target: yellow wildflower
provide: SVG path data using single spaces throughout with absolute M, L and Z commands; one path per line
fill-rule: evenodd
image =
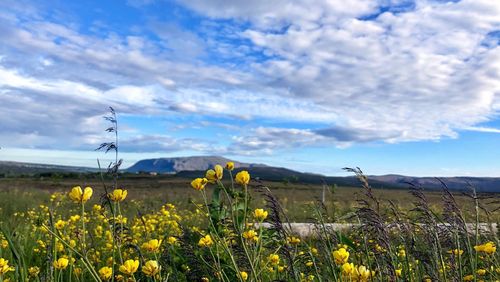
M 79 267 L 77 267 L 73 269 L 73 274 L 77 277 L 79 277 L 82 273 L 82 269 Z
M 173 245 L 174 244 L 177 242 L 177 238 L 173 237 L 174 236 L 169 236 L 167 240 L 169 244 Z
M 243 281 L 246 281 L 248 278 L 248 273 L 244 271 L 242 271 L 241 270 L 240 275 Z
M 56 229 L 60 230 L 64 228 L 65 227 L 67 223 L 63 220 L 58 220 L 54 225 Z
M 263 209 L 262 209 L 259 208 L 254 210 L 254 218 L 258 220 L 258 221 L 262 221 L 266 219 L 268 215 L 268 212 Z
M 468 275 L 464 277 L 463 280 L 464 281 L 473 281 L 474 280 L 474 276 L 472 275 Z
M 8 265 L 8 263 L 9 261 L 2 258 L 0 258 L 0 276 L 10 271 L 14 271 L 14 268 Z
M 28 268 L 28 272 L 30 276 L 30 277 L 34 278 L 37 277 L 40 271 L 40 268 L 36 266 L 35 266 Z
M 227 170 L 232 171 L 234 168 L 234 162 L 230 162 L 232 161 L 228 162 L 227 162 L 225 167 L 226 167 Z
M 108 195 L 111 200 L 115 202 L 122 202 L 126 198 L 128 193 L 127 190 L 119 189 L 115 189 L 113 192 Z
M 349 252 L 344 248 L 340 248 L 332 253 L 333 256 L 337 265 L 342 265 L 346 263 L 347 263 L 349 256 Z
M 235 177 L 235 181 L 239 184 L 244 185 L 248 185 L 248 184 L 250 180 L 250 173 L 249 175 L 248 171 L 243 170 L 243 171 L 238 172 Z
M 53 262 L 54 269 L 55 268 L 61 270 L 66 268 L 68 266 L 69 262 L 70 261 L 66 258 L 62 257 L 57 260 Z
M 142 271 L 146 276 L 151 277 L 152 277 L 159 273 L 159 272 L 161 268 L 156 260 L 150 260 L 145 263 L 146 264 L 142 267 Z
M 277 254 L 271 254 L 269 257 L 269 262 L 273 265 L 278 265 L 280 260 L 279 255 Z
M 158 252 L 161 244 L 161 241 L 157 239 L 152 239 L 147 242 L 143 243 L 142 246 L 143 249 L 149 252 Z
M 452 249 L 454 250 L 450 250 L 446 253 L 451 254 L 457 255 L 461 256 L 464 252 L 464 250 L 458 249 Z
M 213 241 L 210 235 L 208 233 L 207 235 L 201 238 L 200 239 L 198 243 L 199 246 L 202 247 L 210 247 L 213 243 Z
M 133 275 L 138 269 L 139 265 L 139 261 L 138 260 L 134 260 L 130 259 L 126 261 L 119 267 L 119 271 L 124 274 L 127 275 Z
M 353 263 L 347 263 L 347 262 L 342 265 L 342 274 L 347 276 L 351 275 L 351 272 L 352 274 L 355 268 Z
M 297 237 L 291 236 L 293 237 L 288 237 L 287 240 L 288 243 L 294 245 L 295 245 L 299 244 L 301 240 Z
M 404 249 L 400 249 L 398 252 L 398 256 L 401 258 L 404 258 L 406 255 L 406 253 Z
M 215 170 L 211 169 L 209 169 L 205 174 L 205 178 L 211 183 L 215 183 L 216 180 L 217 182 L 217 176 Z
M 191 186 L 196 190 L 199 191 L 203 190 L 208 182 L 207 178 L 196 178 L 191 182 Z
M 78 222 L 80 219 L 80 215 L 72 215 L 74 216 L 70 216 L 70 221 L 73 222 Z
M 473 248 L 478 252 L 483 252 L 488 254 L 492 254 L 496 252 L 496 245 L 492 242 L 491 241 L 484 244 L 476 246 Z
M 250 241 L 254 241 L 257 242 L 259 238 L 257 232 L 254 230 L 250 230 L 243 232 L 242 237 Z
M 402 269 L 397 269 L 396 268 L 395 273 L 397 277 L 401 277 L 402 273 Z
M 99 269 L 99 274 L 100 278 L 106 281 L 110 279 L 112 277 L 113 271 L 111 267 L 106 266 Z
M 220 165 L 215 165 L 214 167 L 215 175 L 218 180 L 221 180 L 223 177 L 223 167 Z
M 312 247 L 311 249 L 311 253 L 314 255 L 317 255 L 318 251 L 317 248 Z
M 368 281 L 370 278 L 372 274 L 372 272 L 364 266 L 362 264 L 355 269 L 356 270 L 355 273 L 358 280 L 363 281 Z
M 479 269 L 475 272 L 480 276 L 484 276 L 485 275 L 487 271 L 484 269 Z
M 69 194 L 69 197 L 76 203 L 84 203 L 88 201 L 91 197 L 93 193 L 93 191 L 91 187 L 86 187 L 82 192 L 82 188 L 79 186 L 75 186 L 77 187 L 73 187 Z

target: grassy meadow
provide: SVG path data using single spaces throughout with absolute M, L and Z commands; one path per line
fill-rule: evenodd
M 469 195 L 444 191 L 425 192 L 419 189 L 405 190 L 378 190 L 369 188 L 363 175 L 359 173 L 360 187 L 329 187 L 325 193 L 325 202 L 321 202 L 323 186 L 255 181 L 250 175 L 240 172 L 234 176 L 229 163 L 225 168 L 219 166 L 194 180 L 165 175 L 158 176 L 113 174 L 100 178 L 90 174 L 72 178 L 37 177 L 9 178 L 0 179 L 0 217 L 2 234 L 0 240 L 0 281 L 497 281 L 500 277 L 497 230 L 482 232 L 474 228 L 477 222 L 499 223 L 498 195 Z M 304 239 L 286 228 L 288 222 L 310 222 L 315 224 L 317 233 Z M 327 223 L 355 223 L 360 225 L 348 231 L 332 230 Z M 272 227 L 264 228 L 260 222 L 267 222 Z M 464 223 L 472 223 L 472 229 Z

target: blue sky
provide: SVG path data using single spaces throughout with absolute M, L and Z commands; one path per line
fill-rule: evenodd
M 439 176 L 465 175 L 500 176 L 498 145 L 500 140 L 500 2 L 488 0 L 453 1 L 433 0 L 271 1 L 215 0 L 43 1 L 5 0 L 0 4 L 0 160 L 95 166 L 97 157 L 105 161 L 110 157 L 92 150 L 111 137 L 103 131 L 108 126 L 103 118 L 109 105 L 117 109 L 120 126 L 120 147 L 126 166 L 144 158 L 197 155 L 221 155 L 241 161 L 264 163 L 331 175 L 343 175 L 342 166 L 359 166 L 368 174 L 397 174 Z

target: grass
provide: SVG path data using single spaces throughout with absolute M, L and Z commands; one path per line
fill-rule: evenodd
M 441 193 L 427 192 L 415 187 L 408 191 L 392 190 L 373 190 L 359 169 L 348 169 L 360 179 L 360 188 L 341 187 L 328 191 L 324 203 L 320 202 L 322 187 L 311 185 L 268 183 L 251 180 L 247 172 L 240 171 L 233 177 L 231 163 L 226 164 L 226 169 L 218 165 L 193 181 L 172 176 L 160 177 L 125 176 L 118 173 L 121 162 L 118 158 L 118 123 L 113 108 L 106 118 L 112 124 L 106 131 L 114 134 L 114 141 L 101 144 L 99 149 L 115 153 L 115 160 L 102 178 L 85 175 L 74 178 L 0 178 L 0 282 L 15 281 L 61 282 L 66 281 L 145 281 L 228 281 L 319 281 L 498 281 L 500 277 L 500 262 L 496 247 L 499 243 L 497 232 L 481 232 L 478 228 L 480 221 L 499 223 L 497 195 L 456 195 L 447 190 L 444 184 Z M 290 221 L 315 223 L 316 236 L 301 237 L 286 228 Z M 357 227 L 344 231 L 333 230 L 328 223 L 351 222 L 358 223 Z M 472 223 L 474 228 L 468 230 L 467 223 Z M 262 222 L 271 226 L 264 228 Z
M 0 258 L 8 259 L 9 271 L 3 272 L 0 264 L 0 281 L 80 281 L 357 281 L 435 281 L 474 280 L 494 281 L 500 278 L 499 256 L 496 247 L 499 237 L 489 233 L 465 232 L 463 224 L 481 221 L 499 222 L 498 211 L 487 215 L 480 207 L 491 210 L 497 205 L 494 199 L 481 199 L 447 192 L 424 192 L 420 190 L 373 190 L 366 183 L 358 188 L 340 187 L 326 193 L 325 206 L 319 203 L 322 193 L 322 186 L 293 184 L 252 182 L 248 185 L 235 185 L 226 171 L 224 181 L 206 185 L 200 192 L 189 186 L 191 180 L 170 176 L 118 177 L 119 187 L 128 191 L 125 201 L 111 202 L 104 192 L 103 182 L 92 177 L 71 179 L 7 178 L 0 180 L 0 218 L 3 236 L 0 240 Z M 288 222 L 313 222 L 318 230 L 317 236 L 302 239 L 285 228 Z M 92 197 L 84 203 L 76 203 L 68 197 L 69 189 L 76 185 L 94 187 Z M 329 229 L 329 222 L 346 222 L 361 223 L 360 227 L 343 233 Z M 261 221 L 253 215 L 256 208 L 263 208 L 272 227 L 265 229 L 253 223 Z M 115 184 L 113 178 L 104 180 L 109 192 Z
M 78 178 L 55 179 L 51 178 L 8 178 L 0 179 L 0 204 L 3 214 L 2 218 L 9 218 L 14 212 L 26 210 L 41 203 L 48 203 L 52 192 L 67 192 L 68 188 L 77 185 L 94 187 L 98 195 L 103 193 L 101 180 L 90 177 L 82 176 Z M 189 187 L 190 179 L 179 178 L 172 176 L 128 176 L 119 180 L 120 187 L 128 190 L 131 199 L 140 204 L 140 208 L 145 211 L 151 211 L 157 209 L 167 202 L 172 203 L 182 209 L 188 209 L 192 207 L 192 202 L 202 200 L 201 195 Z M 269 187 L 292 222 L 312 222 L 311 212 L 321 199 L 323 187 L 318 185 L 306 184 L 284 184 L 280 182 L 262 182 Z M 334 216 L 334 212 L 339 216 L 354 212 L 358 200 L 364 191 L 362 187 L 337 187 L 334 192 L 327 190 L 325 200 L 325 204 Z M 408 211 L 414 207 L 415 198 L 411 194 L 409 189 L 376 189 L 373 194 L 387 204 L 384 207 L 389 208 L 388 202 L 393 202 L 401 211 Z M 455 199 L 470 220 L 474 220 L 474 203 L 469 197 L 459 193 L 454 193 Z M 442 193 L 438 191 L 424 192 L 431 207 L 438 213 L 442 202 Z M 265 198 L 259 193 L 253 193 L 252 207 L 265 205 Z M 493 213 L 489 221 L 500 222 L 500 213 Z M 481 221 L 488 220 L 484 213 L 480 213 Z M 109 179 L 106 184 L 113 185 Z M 27 196 L 31 194 L 36 196 Z

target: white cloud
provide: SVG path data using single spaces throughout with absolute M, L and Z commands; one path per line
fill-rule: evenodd
M 467 127 L 463 130 L 473 131 L 489 133 L 500 133 L 500 129 L 496 128 L 486 127 Z
M 500 29 L 500 5 L 498 1 L 480 0 L 464 0 L 456 2 L 421 0 L 409 5 L 410 1 L 368 0 L 346 1 L 226 1 L 218 0 L 196 1 L 187 0 L 178 2 L 208 18 L 201 23 L 199 33 L 184 29 L 174 23 L 151 22 L 124 35 L 109 31 L 98 34 L 82 34 L 76 26 L 44 19 L 31 7 L 24 11 L 17 5 L 0 5 L 0 52 L 0 109 L 8 116 L 0 124 L 0 142 L 15 142 L 6 132 L 16 132 L 23 144 L 35 144 L 39 146 L 59 146 L 61 142 L 50 141 L 50 136 L 81 136 L 86 143 L 94 144 L 102 134 L 92 129 L 109 104 L 126 114 L 163 115 L 174 111 L 182 114 L 243 119 L 264 119 L 268 121 L 316 124 L 308 129 L 296 129 L 292 126 L 257 126 L 241 136 L 235 136 L 233 145 L 242 150 L 262 150 L 268 152 L 290 147 L 325 145 L 345 146 L 358 142 L 386 141 L 437 140 L 444 137 L 456 137 L 459 130 L 482 129 L 479 124 L 495 117 L 500 108 L 500 48 L 489 34 Z M 157 148 L 175 148 L 178 141 L 161 136 L 152 144 L 140 141 Z M 201 151 L 214 149 L 192 142 L 186 143 Z M 156 34 L 155 41 L 147 36 L 147 32 Z M 154 1 L 138 1 L 146 6 Z M 230 25 L 218 19 L 232 20 Z
M 248 21 L 254 25 L 240 33 L 272 58 L 253 65 L 265 79 L 262 83 L 284 91 L 279 93 L 283 99 L 302 98 L 323 107 L 325 113 L 335 117 L 329 120 L 334 127 L 345 127 L 361 133 L 370 130 L 377 130 L 381 139 L 390 142 L 439 139 L 444 136 L 456 137 L 456 131 L 489 120 L 498 110 L 496 106 L 500 92 L 500 46 L 484 46 L 488 33 L 500 29 L 500 4 L 495 1 L 462 0 L 458 2 L 418 1 L 406 11 L 399 13 L 385 12 L 370 20 L 360 20 L 359 17 L 376 13 L 380 8 L 375 1 L 350 1 L 348 5 L 342 6 L 346 1 L 318 1 L 314 3 L 298 1 L 282 3 L 272 1 L 234 2 L 215 1 L 182 1 L 188 6 L 205 15 L 216 18 L 234 18 Z M 277 32 L 271 22 L 283 23 L 284 30 Z

